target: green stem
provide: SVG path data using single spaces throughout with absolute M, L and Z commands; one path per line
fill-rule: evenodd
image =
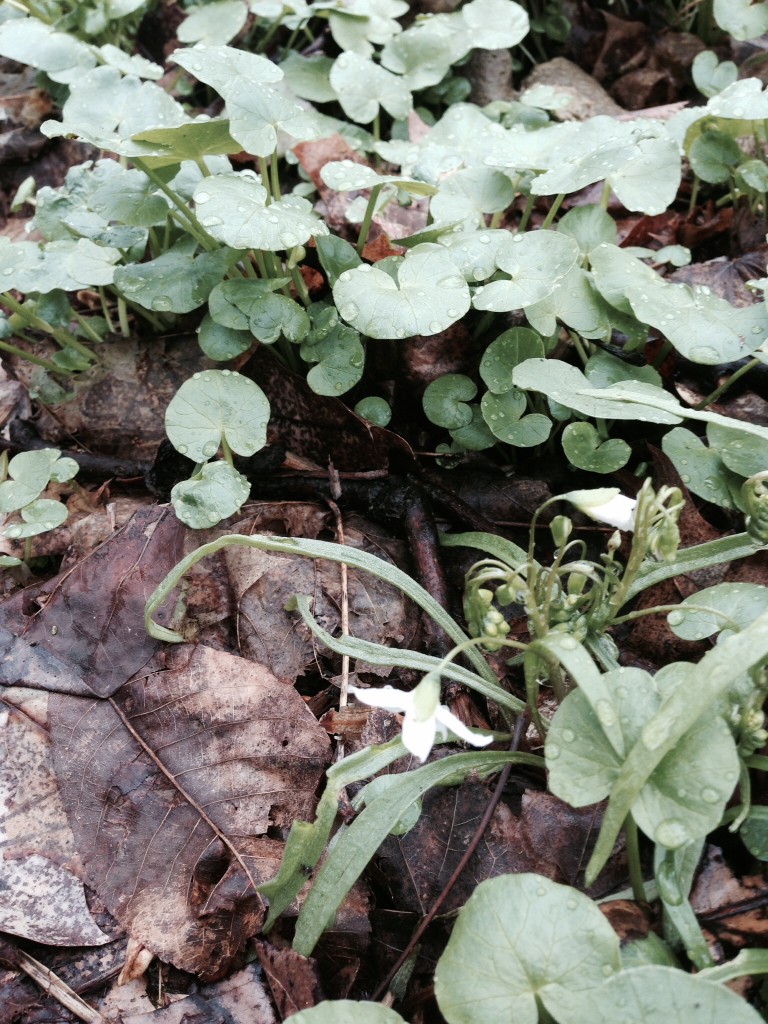
M 312 302 L 302 275 L 298 267 L 292 266 L 290 269 L 290 274 L 298 296 L 305 307 L 308 307 Z
M 202 225 L 197 217 L 187 205 L 144 160 L 134 157 L 133 162 L 172 203 L 178 214 L 186 223 L 186 230 L 194 236 L 207 251 L 214 251 L 219 248 L 218 244 L 208 233 Z
M 737 370 L 721 385 L 709 395 L 692 407 L 697 410 L 703 409 L 717 400 L 737 381 L 748 372 L 761 364 L 761 360 L 757 358 L 753 358 Z
M 115 328 L 114 323 L 111 317 L 105 291 L 103 286 L 99 286 L 98 291 L 102 313 L 106 322 L 108 331 L 110 333 L 115 333 Z
M 768 771 L 768 756 L 762 755 L 752 755 L 744 759 L 744 763 L 747 767 L 762 771 Z
M 549 228 L 553 222 L 565 198 L 565 193 L 560 193 L 555 198 L 546 217 L 541 226 L 542 230 Z
M 604 183 L 600 199 L 600 205 L 603 210 L 607 211 L 612 189 L 610 183 L 606 180 Z
M 271 156 L 271 182 L 272 194 L 276 200 L 280 200 L 282 197 L 280 185 L 277 151 L 274 151 Z
M 639 846 L 639 839 L 637 825 L 631 813 L 625 818 L 624 827 L 629 876 L 634 898 L 637 902 L 646 902 L 647 900 L 644 884 Z
M 259 272 L 261 279 L 267 279 L 270 277 L 262 250 L 255 249 L 253 253 Z
M 688 216 L 691 217 L 695 210 L 697 202 L 700 183 L 699 177 L 694 173 L 692 186 L 688 209 Z
M 496 229 L 499 225 L 506 211 L 507 210 L 500 210 L 492 215 L 489 227 L 491 229 Z
M 371 191 L 365 213 L 361 225 L 356 248 L 359 255 L 362 254 L 370 229 L 373 216 L 378 198 L 384 184 L 374 186 Z
M 72 371 L 66 370 L 47 360 L 41 357 L 36 356 L 25 350 L 17 347 L 6 342 L 0 340 L 0 350 L 7 352 L 34 364 L 39 365 L 50 372 L 61 374 L 71 375 Z M 22 335 L 16 335 L 21 337 L 21 340 L 28 340 Z
M 130 337 L 130 324 L 128 318 L 127 306 L 124 297 L 118 294 L 117 297 L 117 306 L 120 329 L 124 337 Z
M 521 233 L 525 231 L 529 220 L 535 206 L 535 197 L 530 193 L 526 199 L 526 203 L 522 213 L 520 221 L 518 225 L 518 232 Z
M 63 348 L 70 347 L 80 353 L 90 361 L 97 361 L 97 357 L 68 330 L 62 327 L 54 328 L 48 323 L 25 308 L 7 292 L 0 294 L 0 301 L 26 321 L 26 325 L 49 335 Z
M 224 460 L 229 466 L 234 467 L 233 457 L 231 448 L 227 441 L 226 437 L 222 433 L 221 444 Z
M 75 320 L 87 336 L 93 341 L 100 344 L 103 342 L 103 338 L 92 328 L 87 319 L 73 310 L 72 315 Z
M 258 163 L 261 182 L 267 192 L 267 206 L 273 201 L 271 180 L 270 179 L 269 166 L 265 157 L 259 156 L 257 161 Z

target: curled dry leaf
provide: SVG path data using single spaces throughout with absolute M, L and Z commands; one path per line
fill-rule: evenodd
M 113 914 L 129 933 L 160 957 L 209 981 L 224 974 L 244 941 L 259 930 L 263 907 L 254 887 L 275 873 L 281 849 L 271 837 L 295 820 L 311 817 L 315 791 L 327 761 L 328 739 L 292 686 L 280 683 L 267 669 L 220 651 L 184 645 L 155 660 L 149 671 L 126 683 L 109 701 L 56 696 L 51 703 L 51 726 L 56 771 L 78 849 L 85 864 L 87 879 Z

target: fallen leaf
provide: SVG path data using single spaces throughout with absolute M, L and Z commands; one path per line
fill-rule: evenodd
M 259 930 L 263 907 L 254 887 L 275 874 L 281 846 L 273 839 L 295 819 L 312 818 L 315 791 L 328 758 L 328 739 L 292 686 L 279 683 L 267 669 L 221 651 L 183 645 L 159 655 L 149 670 L 126 683 L 109 701 L 56 696 L 51 703 L 51 727 L 56 771 L 71 825 L 88 880 L 113 915 L 133 937 L 162 959 L 211 981 L 225 973 L 244 941 Z

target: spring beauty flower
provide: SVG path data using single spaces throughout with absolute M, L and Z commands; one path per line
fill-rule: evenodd
M 564 496 L 577 508 L 585 514 L 596 520 L 626 531 L 634 531 L 637 500 L 621 494 L 618 488 L 599 488 L 601 489 L 571 491 Z
M 362 703 L 404 714 L 402 730 L 402 740 L 407 749 L 423 763 L 427 758 L 436 739 L 445 740 L 452 734 L 471 745 L 482 747 L 492 742 L 493 736 L 474 733 L 469 729 L 445 706 L 440 704 L 440 682 L 434 675 L 427 674 L 412 692 L 403 691 L 390 686 L 368 689 L 351 686 L 350 690 Z

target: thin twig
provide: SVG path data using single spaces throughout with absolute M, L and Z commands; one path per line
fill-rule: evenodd
M 13 962 L 26 974 L 44 991 L 86 1024 L 100 1024 L 105 1020 L 102 1016 L 82 999 L 51 970 L 23 951 L 18 950 Z
M 459 863 L 433 905 L 416 930 L 400 956 L 383 981 L 372 995 L 372 1001 L 380 1001 L 387 991 L 393 980 L 410 956 L 462 874 L 476 850 L 502 796 L 513 765 L 510 761 L 503 769 L 480 822 L 468 846 Z M 521 715 L 517 720 L 509 750 L 516 751 L 519 747 L 527 726 L 527 715 Z

